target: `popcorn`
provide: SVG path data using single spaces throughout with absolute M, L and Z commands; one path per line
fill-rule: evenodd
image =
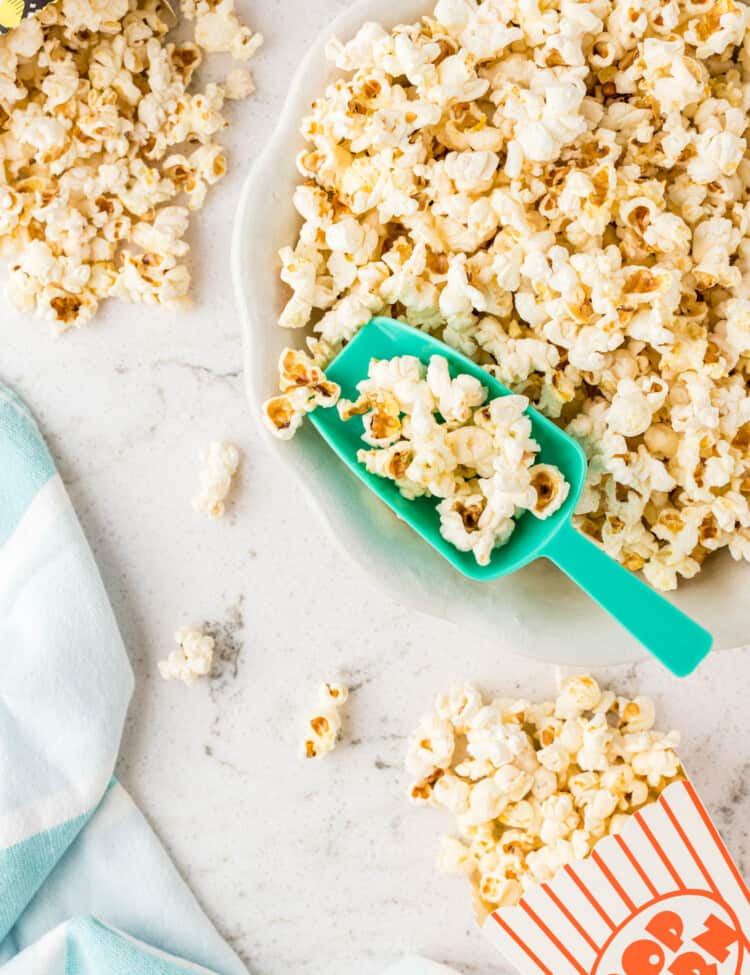
M 533 463 L 539 447 L 531 437 L 531 421 L 523 414 L 529 402 L 524 396 L 500 397 L 485 405 L 487 391 L 477 379 L 464 373 L 451 378 L 446 358 L 434 355 L 426 368 L 412 355 L 370 362 L 367 379 L 358 383 L 358 401 L 341 400 L 338 405 L 340 416 L 346 421 L 357 415 L 363 416 L 363 440 L 375 449 L 358 451 L 358 459 L 371 473 L 392 480 L 406 499 L 429 496 L 442 499 L 437 506 L 442 536 L 461 551 L 472 552 L 480 565 L 488 564 L 493 550 L 507 542 L 515 527 L 515 518 L 525 510 L 544 520 L 564 503 L 570 487 L 559 470 L 551 465 Z
M 200 473 L 201 491 L 192 501 L 193 510 L 206 514 L 210 519 L 217 519 L 223 516 L 225 509 L 225 501 L 231 490 L 233 478 L 239 468 L 240 456 L 238 448 L 232 444 L 226 442 L 212 442 L 206 451 L 201 454 L 203 468 Z
M 175 641 L 179 648 L 172 651 L 166 659 L 159 661 L 158 666 L 161 676 L 166 680 L 177 679 L 190 686 L 200 677 L 211 673 L 215 643 L 214 638 L 197 628 L 183 627 L 175 632 Z
M 750 409 L 746 377 L 750 330 L 748 307 L 750 169 L 746 159 L 749 8 L 738 0 L 699 4 L 692 0 L 505 3 L 438 1 L 432 17 L 388 31 L 367 23 L 349 43 L 333 39 L 326 52 L 348 76 L 331 84 L 315 101 L 301 128 L 307 144 L 297 161 L 305 182 L 294 195 L 303 222 L 296 246 L 282 249 L 282 277 L 293 291 L 279 322 L 283 327 L 312 328 L 309 344 L 321 369 L 373 314 L 390 314 L 438 336 L 467 354 L 579 439 L 589 458 L 588 481 L 573 521 L 615 558 L 663 590 L 698 573 L 707 553 L 726 547 L 738 558 L 747 558 L 743 502 L 725 500 L 748 468 L 750 441 L 739 433 Z M 507 486 L 495 484 L 486 494 L 473 485 L 455 500 L 449 486 L 457 475 L 439 450 L 432 483 L 442 501 L 445 529 L 454 544 L 469 549 L 476 539 L 475 517 L 493 521 L 475 550 L 483 560 L 513 527 L 506 519 L 483 514 L 490 500 L 500 502 Z M 454 456 L 489 482 L 492 456 L 485 437 L 463 432 L 469 400 L 443 380 L 430 393 L 451 426 Z M 367 466 L 415 497 L 424 491 L 403 436 L 395 421 L 386 437 L 388 456 L 367 455 Z M 722 522 L 708 548 L 696 537 L 706 504 Z M 659 513 L 675 508 L 683 525 L 669 540 L 660 532 Z M 404 393 L 413 410 L 413 382 Z M 436 439 L 427 422 L 423 436 Z
M 271 398 L 263 404 L 263 421 L 272 434 L 280 439 L 290 439 L 300 426 L 305 415 L 319 407 L 328 408 L 336 404 L 340 395 L 340 386 L 327 380 L 324 373 L 306 353 L 287 348 L 282 351 L 279 361 L 280 386 L 282 395 Z
M 319 692 L 320 706 L 305 719 L 305 733 L 301 748 L 302 757 L 308 759 L 322 758 L 335 748 L 340 736 L 342 722 L 341 709 L 348 699 L 349 691 L 343 684 L 333 682 L 322 684 Z
M 201 92 L 189 87 L 205 50 L 227 50 L 242 61 L 252 56 L 262 39 L 239 23 L 230 0 L 214 5 L 202 0 L 181 5 L 185 16 L 195 21 L 196 43 L 165 41 L 174 17 L 170 6 L 155 0 L 63 0 L 38 11 L 0 41 L 0 251 L 9 261 L 8 299 L 18 308 L 50 322 L 56 333 L 92 320 L 104 298 L 113 296 L 179 311 L 189 302 L 190 273 L 185 260 L 190 248 L 185 240 L 190 212 L 202 208 L 209 188 L 224 176 L 228 164 L 214 137 L 227 123 L 222 111 L 225 99 L 246 98 L 253 90 L 252 76 L 243 68 L 231 72 L 224 85 L 210 84 Z
M 437 698 L 435 713 L 424 717 L 408 743 L 406 769 L 418 779 L 408 790 L 413 802 L 445 808 L 454 815 L 457 835 L 442 837 L 436 865 L 440 873 L 469 877 L 473 890 L 478 920 L 499 907 L 517 904 L 527 890 L 550 881 L 565 865 L 587 857 L 600 837 L 619 832 L 631 814 L 656 799 L 668 785 L 684 776 L 676 750 L 680 736 L 653 731 L 655 712 L 653 701 L 644 696 L 628 699 L 601 689 L 593 677 L 582 675 L 561 679 L 556 700 L 534 705 L 524 700 L 497 699 L 486 703 L 473 685 L 454 688 Z

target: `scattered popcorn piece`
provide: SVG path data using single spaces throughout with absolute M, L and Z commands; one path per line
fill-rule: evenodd
M 187 685 L 193 684 L 199 677 L 208 675 L 211 671 L 215 642 L 213 638 L 197 628 L 183 627 L 174 633 L 178 648 L 170 653 L 167 658 L 158 663 L 160 674 L 166 680 L 175 679 L 183 681 Z
M 240 454 L 238 448 L 229 442 L 211 442 L 206 451 L 202 452 L 201 459 L 203 466 L 200 473 L 201 491 L 192 501 L 193 510 L 206 514 L 211 519 L 221 518 L 225 511 L 225 501 L 232 488 L 234 476 L 239 468 Z
M 441 535 L 460 551 L 472 552 L 479 565 L 487 565 L 495 548 L 507 543 L 516 525 L 515 519 L 525 510 L 544 520 L 561 507 L 570 489 L 558 467 L 533 462 L 540 448 L 531 436 L 531 420 L 524 414 L 529 402 L 525 396 L 511 395 L 486 402 L 487 390 L 472 376 L 461 374 L 451 379 L 446 358 L 435 354 L 426 368 L 412 355 L 371 361 L 367 378 L 356 385 L 360 396 L 356 403 L 339 400 L 339 414 L 346 422 L 356 415 L 362 416 L 365 431 L 362 438 L 372 449 L 358 451 L 358 459 L 372 473 L 394 481 L 404 498 L 429 496 L 441 499 L 437 505 Z
M 102 299 L 113 297 L 179 310 L 189 304 L 190 280 L 186 235 L 190 213 L 202 207 L 210 187 L 225 175 L 228 163 L 215 137 L 228 124 L 222 110 L 226 99 L 246 98 L 253 90 L 252 77 L 245 69 L 232 71 L 223 85 L 209 84 L 199 91 L 191 82 L 206 50 L 229 51 L 238 59 L 248 60 L 262 40 L 238 22 L 231 0 L 180 4 L 184 16 L 195 21 L 195 42 L 166 40 L 175 18 L 169 3 L 158 0 L 62 0 L 44 7 L 0 39 L 0 253 L 9 263 L 7 298 L 14 306 L 49 322 L 57 333 L 92 320 Z
M 225 97 L 231 100 L 243 100 L 255 92 L 255 85 L 252 75 L 248 70 L 236 68 L 230 71 L 225 80 L 223 86 Z
M 628 816 L 656 798 L 672 782 L 684 777 L 677 751 L 679 734 L 654 732 L 655 710 L 652 700 L 641 695 L 631 700 L 601 689 L 593 678 L 584 675 L 561 679 L 556 700 L 533 704 L 526 700 L 498 698 L 486 703 L 473 685 L 455 688 L 437 698 L 435 713 L 424 716 L 407 744 L 406 768 L 417 779 L 408 790 L 413 802 L 444 808 L 454 815 L 457 836 L 443 836 L 436 865 L 440 872 L 470 878 L 478 921 L 499 907 L 516 904 L 527 890 L 550 880 L 569 862 L 587 857 L 600 837 L 620 832 Z
M 305 720 L 305 734 L 302 744 L 301 753 L 303 758 L 311 759 L 323 757 L 335 748 L 340 736 L 341 724 L 341 709 L 348 699 L 349 691 L 345 686 L 339 683 L 324 683 L 320 690 L 320 698 L 321 706 Z
M 750 387 L 750 163 L 750 8 L 739 0 L 581 0 L 438 1 L 430 17 L 389 30 L 369 22 L 349 41 L 331 40 L 326 54 L 344 74 L 321 92 L 301 126 L 306 145 L 296 158 L 302 181 L 293 198 L 302 223 L 296 243 L 281 250 L 281 276 L 292 292 L 278 323 L 284 328 L 313 329 L 307 344 L 322 369 L 373 315 L 388 314 L 436 335 L 477 361 L 579 440 L 588 457 L 588 480 L 573 522 L 622 564 L 665 591 L 696 575 L 710 554 L 725 547 L 735 559 L 750 559 Z M 392 478 L 414 498 L 425 489 L 402 473 L 413 463 L 392 399 L 416 407 L 412 378 L 378 376 L 390 393 L 368 407 L 381 434 L 369 432 L 372 472 Z M 446 529 L 460 546 L 472 543 L 463 521 L 482 517 L 485 496 L 472 489 L 459 504 L 445 500 Z M 473 394 L 435 372 L 428 391 L 444 417 L 460 423 Z M 486 437 L 458 432 L 456 448 L 489 464 Z M 433 487 L 446 491 L 453 475 L 438 452 Z M 294 429 L 301 409 L 285 401 L 277 406 Z M 556 479 L 538 471 L 540 493 L 557 492 Z M 513 527 L 500 519 L 493 529 L 498 540 Z M 61 135 L 53 128 L 37 137 L 54 143 Z

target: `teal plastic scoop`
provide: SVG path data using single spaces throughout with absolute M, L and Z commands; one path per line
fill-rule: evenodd
M 677 676 L 689 675 L 709 651 L 713 640 L 709 633 L 608 555 L 572 526 L 571 518 L 586 480 L 587 462 L 580 444 L 532 407 L 527 412 L 532 424 L 534 437 L 540 446 L 539 461 L 559 467 L 571 487 L 568 497 L 559 510 L 543 521 L 524 511 L 508 543 L 494 551 L 488 566 L 479 566 L 471 552 L 461 552 L 441 536 L 435 498 L 404 499 L 393 482 L 370 473 L 357 461 L 357 451 L 364 446 L 362 417 L 343 422 L 335 409 L 317 409 L 309 419 L 347 466 L 399 516 L 463 574 L 475 580 L 490 580 L 506 575 L 541 557 L 551 560 L 619 622 Z M 377 317 L 361 329 L 327 369 L 327 377 L 341 386 L 343 398 L 357 399 L 356 384 L 367 377 L 370 360 L 410 354 L 427 364 L 432 354 L 446 357 L 452 376 L 464 373 L 474 376 L 488 389 L 489 399 L 507 395 L 510 391 L 474 362 L 430 335 L 389 318 Z

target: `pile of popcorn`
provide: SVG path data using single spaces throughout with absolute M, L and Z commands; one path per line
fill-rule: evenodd
M 212 667 L 215 644 L 214 638 L 195 627 L 182 627 L 176 631 L 174 636 L 177 648 L 171 652 L 166 659 L 159 661 L 158 666 L 161 676 L 166 680 L 177 679 L 190 686 L 200 677 L 209 675 Z
M 244 67 L 232 70 L 224 83 L 194 90 L 190 83 L 206 52 L 225 52 L 242 62 L 251 58 L 263 39 L 239 23 L 232 0 L 189 0 L 180 4 L 182 15 L 194 23 L 195 42 L 166 42 L 175 18 L 168 4 L 159 0 L 61 0 L 46 7 L 0 38 L 0 255 L 8 259 L 11 271 L 6 294 L 14 306 L 49 321 L 58 332 L 90 321 L 102 299 L 111 296 L 177 309 L 187 304 L 191 276 L 185 261 L 189 246 L 185 238 L 190 212 L 202 208 L 209 187 L 226 174 L 226 158 L 215 137 L 227 124 L 222 110 L 225 100 L 244 98 L 253 92 L 253 79 Z
M 349 693 L 348 688 L 339 683 L 323 683 L 320 688 L 319 699 L 321 704 L 305 720 L 305 731 L 300 753 L 304 759 L 319 759 L 324 757 L 334 749 L 340 737 L 342 721 L 341 710 L 348 699 Z
M 194 510 L 207 515 L 212 520 L 220 518 L 225 514 L 225 502 L 233 487 L 233 479 L 239 467 L 240 455 L 238 448 L 228 441 L 214 441 L 201 455 L 202 468 L 200 474 L 200 493 L 193 498 L 192 505 Z
M 556 700 L 533 705 L 529 700 L 495 699 L 486 704 L 477 688 L 467 684 L 438 697 L 434 713 L 424 717 L 408 743 L 407 770 L 417 779 L 409 791 L 414 802 L 445 808 L 454 816 L 457 835 L 443 837 L 437 867 L 443 873 L 468 876 L 472 885 L 479 920 L 495 909 L 516 904 L 528 889 L 552 879 L 566 864 L 586 857 L 600 838 L 620 832 L 629 815 L 657 797 L 670 784 L 684 776 L 676 751 L 679 734 L 654 732 L 655 708 L 649 697 L 624 698 L 603 690 L 589 675 L 562 679 Z
M 407 355 L 385 360 L 371 360 L 367 378 L 356 385 L 360 395 L 356 402 L 340 399 L 337 408 L 343 421 L 361 415 L 364 428 L 362 438 L 372 449 L 358 451 L 358 460 L 373 474 L 392 480 L 407 500 L 425 496 L 442 499 L 437 506 L 442 536 L 462 552 L 472 552 L 478 564 L 487 565 L 494 549 L 508 542 L 519 514 L 526 510 L 543 520 L 559 509 L 570 489 L 560 470 L 553 465 L 533 463 L 540 447 L 532 437 L 532 424 L 525 411 L 530 403 L 525 396 L 513 395 L 496 398 L 487 403 L 487 390 L 475 377 L 462 373 L 452 379 L 445 356 L 432 355 L 427 369 L 417 357 Z
M 307 145 L 297 159 L 303 179 L 293 198 L 303 222 L 297 243 L 281 250 L 282 278 L 293 291 L 278 324 L 289 329 L 313 328 L 308 347 L 322 368 L 372 315 L 389 314 L 437 335 L 470 356 L 578 438 L 589 456 L 589 477 L 575 523 L 614 557 L 664 591 L 697 574 L 707 554 L 727 546 L 735 559 L 750 559 L 750 161 L 747 144 L 750 101 L 750 7 L 736 0 L 439 0 L 431 16 L 390 31 L 368 22 L 349 43 L 331 40 L 327 54 L 347 75 L 329 86 L 302 125 Z

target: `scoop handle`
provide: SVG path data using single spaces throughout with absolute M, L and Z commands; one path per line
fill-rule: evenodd
M 546 546 L 543 553 L 624 627 L 674 674 L 681 677 L 690 674 L 708 653 L 713 641 L 711 634 L 608 555 L 567 521 Z

